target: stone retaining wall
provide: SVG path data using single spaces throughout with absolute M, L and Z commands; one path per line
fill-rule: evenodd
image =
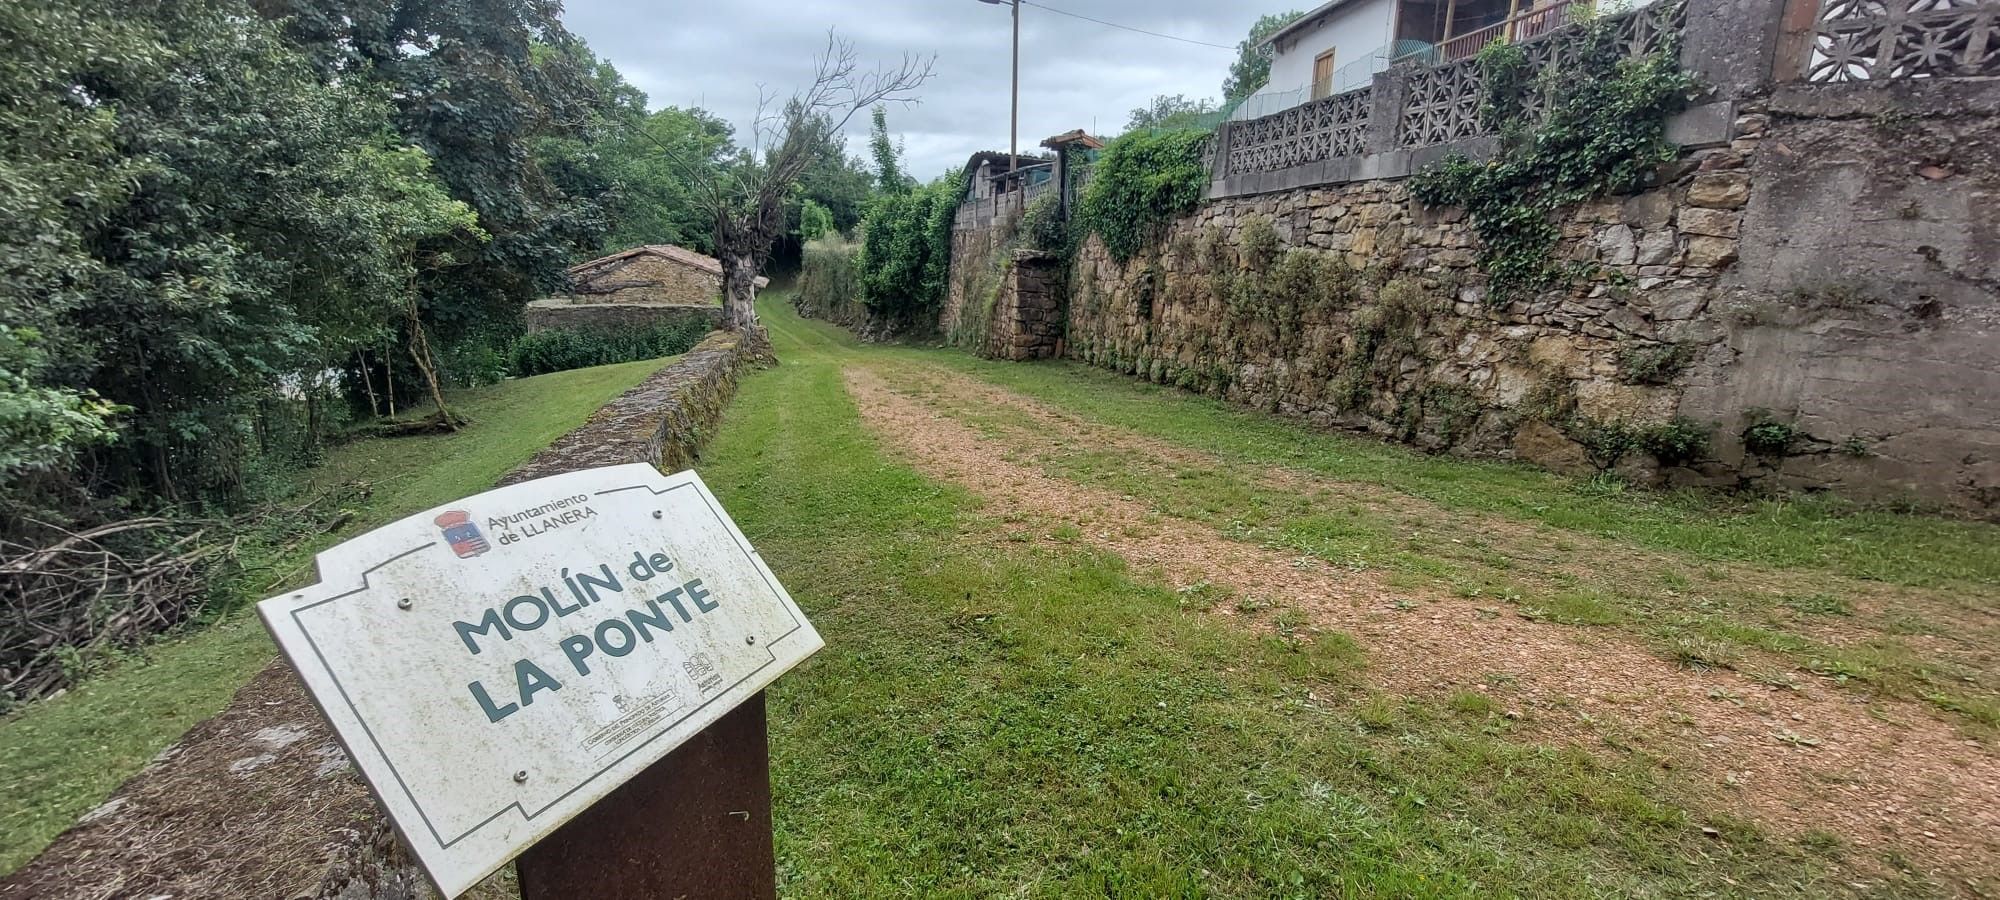
M 699 449 L 713 433 L 745 367 L 769 358 L 768 340 L 761 331 L 745 334 L 717 330 L 676 361 L 598 410 L 585 424 L 563 436 L 498 482 L 502 486 L 569 471 L 640 461 L 650 462 L 669 473 L 690 467 L 699 456 Z
M 310 898 L 320 900 L 427 900 L 436 896 L 289 666 L 280 658 L 235 694 L 224 710 L 189 731 L 27 865 L 0 881 L 0 898 L 83 900 L 122 898 Z M 744 368 L 769 356 L 764 335 L 715 332 L 679 360 L 632 388 L 500 482 L 508 484 L 587 467 L 649 461 L 669 472 L 687 467 L 714 430 Z M 467 896 L 498 896 L 482 887 Z
M 580 298 L 558 297 L 531 302 L 523 309 L 523 320 L 529 333 L 554 329 L 603 329 L 640 328 L 702 320 L 714 328 L 721 325 L 722 307 L 713 303 L 696 305 L 629 302 L 581 302 Z
M 1061 356 L 1064 325 L 1062 308 L 1064 277 L 1060 259 L 1057 255 L 1032 250 L 1021 249 L 1012 251 L 994 301 L 990 324 L 980 353 L 989 357 L 1016 361 Z
M 1591 471 L 1589 424 L 1660 426 L 1679 416 L 1711 436 L 1708 452 L 1681 461 L 1632 452 L 1619 465 L 1629 475 L 1672 483 L 1838 490 L 1853 497 L 1934 502 L 1989 516 L 2000 514 L 2000 219 L 1993 211 L 2000 196 L 2000 82 L 1939 80 L 1783 87 L 1742 100 L 1729 146 L 1697 151 L 1662 172 L 1660 188 L 1585 204 L 1562 219 L 1558 256 L 1589 266 L 1574 287 L 1497 307 L 1487 302 L 1476 240 L 1457 211 L 1426 208 L 1410 199 L 1404 180 L 1376 180 L 1217 200 L 1177 223 L 1135 260 L 1118 264 L 1093 239 L 1073 264 L 1067 352 L 1088 362 L 1332 426 L 1356 428 L 1441 451 L 1526 459 L 1562 470 Z M 1746 428 L 1770 422 L 1789 439 L 1779 448 L 1746 446 Z

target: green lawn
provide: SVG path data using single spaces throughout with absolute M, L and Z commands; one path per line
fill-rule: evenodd
M 361 531 L 485 488 L 613 398 L 659 368 L 664 360 L 650 360 L 539 376 L 459 393 L 454 408 L 474 421 L 472 426 L 454 434 L 354 441 L 332 450 L 324 464 L 300 478 L 303 496 L 358 482 L 369 483 L 372 493 L 352 507 L 353 518 L 340 532 L 322 536 L 275 558 L 257 558 L 256 567 L 230 587 L 236 609 L 208 626 L 152 644 L 140 657 L 91 678 L 61 697 L 32 705 L 0 722 L 0 874 L 17 868 L 192 725 L 217 711 L 275 652 L 262 627 L 247 609 L 275 579 L 310 580 L 310 555 Z
M 783 366 L 750 376 L 700 469 L 824 634 L 828 648 L 772 689 L 774 783 L 781 884 L 786 896 L 1045 897 L 1822 896 L 1846 891 L 1830 845 L 1794 846 L 1702 805 L 1694 787 L 1642 761 L 1546 747 L 1508 737 L 1513 725 L 1487 703 L 1422 705 L 1373 694 L 1356 677 L 1364 655 L 1337 633 L 1300 641 L 1243 629 L 1092 550 L 1008 543 L 1004 516 L 956 488 L 929 479 L 880 453 L 842 387 L 840 367 L 876 353 L 772 303 L 765 310 Z
M 1926 702 L 1988 736 L 2000 728 L 2000 668 L 1990 651 L 2000 632 L 1991 612 L 2000 606 L 2000 528 L 1987 524 L 1856 508 L 1831 499 L 1743 499 L 1710 493 L 1613 490 L 1518 465 L 1430 456 L 1364 438 L 1319 432 L 1291 422 L 1072 365 L 991 363 L 948 351 L 905 349 L 875 367 L 940 410 L 1052 475 L 1146 501 L 1162 513 L 1201 523 L 1236 538 L 1347 567 L 1385 572 L 1395 586 L 1487 602 L 1529 618 L 1630 631 L 1667 658 L 1686 665 L 1737 668 L 1760 682 L 1789 687 L 1811 678 L 1849 690 Z M 1050 426 L 1022 410 L 949 390 L 939 373 L 962 372 L 1042 400 L 1104 432 L 1051 442 Z M 1198 463 L 1112 445 L 1130 435 L 1201 457 Z
M 1491 513 L 1711 560 L 1814 569 L 1899 584 L 2000 586 L 2000 527 L 1859 507 L 1828 496 L 1733 500 L 1706 493 L 1600 492 L 1579 489 L 1578 481 L 1526 465 L 1428 455 L 1379 440 L 1302 427 L 1295 422 L 1067 360 L 1025 364 L 981 360 L 961 352 L 905 348 L 895 351 L 963 371 L 1090 418 L 1240 461 L 1292 467 L 1346 481 L 1381 486 L 1434 502 L 1447 509 Z

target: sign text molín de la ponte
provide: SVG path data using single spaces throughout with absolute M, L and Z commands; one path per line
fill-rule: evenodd
M 426 870 L 448 897 L 460 893 L 750 697 L 823 645 L 821 639 L 699 478 L 690 471 L 666 477 L 649 465 L 635 464 L 575 472 L 501 488 L 395 522 L 318 555 L 319 584 L 261 602 L 259 612 Z

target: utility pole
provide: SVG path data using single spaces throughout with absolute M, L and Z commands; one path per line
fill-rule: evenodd
M 1021 0 L 980 0 L 980 2 L 992 5 L 1009 4 L 1012 8 L 1012 37 L 1011 94 L 1009 161 L 1008 175 L 1012 177 L 1018 169 L 1019 68 L 1020 16 Z
M 1019 67 L 1020 11 L 1021 7 L 1020 0 L 1012 0 L 1012 62 L 1010 126 L 1010 175 L 1014 174 L 1018 169 Z M 1016 177 L 1016 188 L 1021 190 L 1020 179 Z

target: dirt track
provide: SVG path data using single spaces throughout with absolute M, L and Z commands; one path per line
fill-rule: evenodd
M 1367 651 L 1370 676 L 1384 692 L 1419 696 L 1481 689 L 1503 705 L 1520 738 L 1647 753 L 1724 803 L 1782 834 L 1824 828 L 1865 849 L 1892 849 L 1925 868 L 1986 884 L 2000 861 L 2000 759 L 1919 704 L 1858 698 L 1851 693 L 1813 687 L 1780 691 L 1730 671 L 1681 668 L 1616 631 L 1532 621 L 1471 601 L 1389 587 L 1378 573 L 1340 568 L 1233 539 L 1204 524 L 1164 516 L 1149 504 L 1044 473 L 1034 458 L 1084 440 L 1134 461 L 1197 467 L 1217 462 L 1202 454 L 1078 419 L 992 385 L 937 368 L 884 364 L 847 370 L 847 384 L 865 420 L 890 448 L 930 474 L 962 485 L 1044 534 L 1061 527 L 1180 588 L 1205 581 L 1304 615 L 1310 629 L 1345 632 Z M 1286 491 L 1335 495 L 1386 506 L 1420 502 L 1371 487 L 1338 483 L 1300 472 L 1266 469 L 1258 480 Z M 963 419 L 968 410 L 1000 408 L 1036 424 L 1030 429 L 981 429 Z M 1216 613 L 1243 618 L 1249 627 L 1272 628 L 1269 617 L 1243 616 L 1226 603 Z M 1508 545 L 1528 554 L 1539 539 L 1529 534 Z M 1592 553 L 1644 553 L 1605 543 Z M 1496 518 L 1482 528 L 1525 527 Z

